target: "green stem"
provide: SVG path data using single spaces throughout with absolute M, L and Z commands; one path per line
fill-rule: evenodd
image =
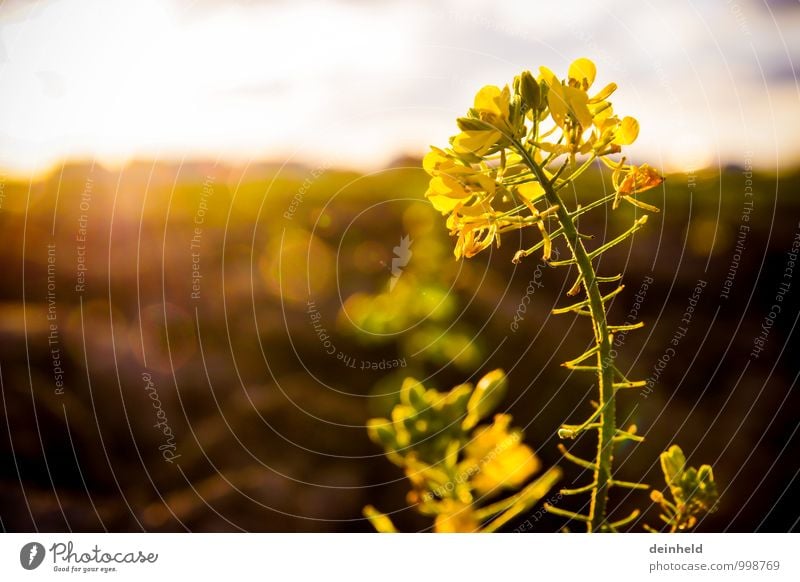
M 611 356 L 611 344 L 603 299 L 599 288 L 597 276 L 590 257 L 583 244 L 571 215 L 541 167 L 533 160 L 524 146 L 516 140 L 511 141 L 543 187 L 548 205 L 557 206 L 556 215 L 583 282 L 592 319 L 597 350 L 597 376 L 599 387 L 599 405 L 601 409 L 598 445 L 594 478 L 595 486 L 592 491 L 589 519 L 587 526 L 588 531 L 597 532 L 603 529 L 606 516 L 608 493 L 610 487 L 613 461 L 613 441 L 616 431 L 616 415 L 613 383 L 614 379 L 613 360 Z

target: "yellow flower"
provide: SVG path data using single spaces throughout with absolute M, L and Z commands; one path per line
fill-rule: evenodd
M 452 146 L 456 152 L 464 154 L 472 154 L 476 156 L 484 156 L 502 137 L 500 131 L 484 129 L 475 129 L 473 130 L 465 130 L 453 137 Z
M 602 149 L 602 154 L 617 153 L 621 151 L 621 146 L 632 144 L 638 138 L 639 128 L 639 123 L 635 118 L 627 116 L 620 120 L 617 116 L 613 115 L 613 110 L 609 104 L 604 110 L 598 112 L 594 118 L 594 123 L 599 135 L 595 141 L 594 150 L 600 153 Z
M 617 145 L 629 145 L 633 143 L 638 136 L 639 130 L 639 122 L 634 118 L 627 116 L 621 120 L 616 128 L 612 142 Z
M 445 151 L 435 148 L 426 156 L 423 164 L 431 179 L 426 195 L 436 209 L 446 216 L 451 235 L 458 237 L 453 253 L 458 258 L 469 258 L 488 248 L 495 242 L 499 248 L 501 234 L 535 225 L 541 232 L 545 257 L 549 256 L 552 247 L 547 224 L 541 218 L 544 212 L 536 207 L 547 203 L 542 188 L 521 152 L 522 147 L 547 178 L 560 177 L 559 188 L 576 179 L 590 164 L 575 165 L 578 155 L 604 160 L 614 171 L 616 195 L 613 207 L 622 199 L 653 212 L 657 209 L 635 199 L 634 195 L 658 184 L 663 178 L 646 166 L 637 168 L 610 161 L 607 157 L 634 143 L 639 133 L 639 122 L 631 116 L 616 116 L 608 99 L 618 87 L 612 82 L 590 96 L 597 74 L 595 63 L 584 57 L 571 62 L 565 79 L 560 79 L 548 68 L 540 67 L 538 80 L 526 70 L 514 79 L 513 88 L 488 85 L 479 90 L 467 115 L 456 119 L 461 132 L 450 138 L 451 148 Z M 567 178 L 560 175 L 570 161 L 576 169 Z M 569 160 L 557 160 L 562 156 L 569 156 Z M 562 163 L 560 169 L 555 169 L 555 163 Z
M 658 172 L 647 164 L 643 164 L 640 166 L 627 166 L 621 162 L 615 169 L 612 175 L 612 182 L 614 186 L 617 197 L 614 202 L 614 207 L 617 208 L 620 198 L 624 199 L 634 205 L 653 212 L 659 212 L 658 208 L 645 203 L 634 198 L 633 196 L 660 185 L 665 180 Z
M 478 114 L 480 119 L 501 127 L 508 127 L 508 122 L 510 107 L 510 91 L 507 85 L 502 90 L 495 86 L 487 85 L 482 88 L 476 95 L 474 103 L 474 109 Z
M 471 442 L 465 448 L 466 464 L 477 469 L 471 482 L 477 494 L 491 493 L 499 488 L 516 488 L 525 483 L 541 466 L 539 459 L 529 447 L 521 442 L 521 432 L 517 430 L 509 432 L 510 416 L 499 414 L 492 425 L 477 429 Z
M 594 81 L 596 74 L 595 65 L 587 59 L 578 59 L 570 65 L 567 82 L 563 83 L 557 79 L 554 73 L 545 67 L 540 67 L 540 79 L 548 86 L 547 101 L 551 116 L 556 125 L 562 129 L 562 143 L 544 143 L 538 144 L 541 149 L 556 156 L 564 154 L 585 154 L 591 151 L 598 137 L 593 132 L 584 140 L 584 134 L 593 124 L 595 114 L 602 111 L 604 107 L 598 100 L 611 92 L 608 87 L 595 97 L 590 99 L 587 91 Z
M 592 125 L 592 115 L 588 107 L 589 97 L 585 90 L 579 87 L 564 84 L 560 82 L 552 71 L 545 67 L 540 67 L 540 77 L 548 86 L 547 100 L 551 115 L 556 124 L 563 129 L 567 126 L 568 122 L 579 124 L 584 130 Z
M 643 164 L 640 166 L 629 166 L 624 173 L 619 170 L 614 172 L 613 180 L 614 186 L 616 191 L 623 195 L 635 194 L 640 193 L 660 185 L 665 180 L 658 172 L 647 164 Z
M 475 516 L 472 507 L 466 504 L 451 500 L 446 500 L 442 502 L 442 508 L 436 518 L 434 528 L 435 533 L 472 533 L 478 531 L 480 525 Z
M 509 119 L 510 109 L 510 92 L 507 85 L 502 89 L 492 85 L 483 87 L 476 95 L 473 110 L 477 117 L 482 123 L 470 123 L 470 118 L 462 118 L 462 132 L 455 136 L 452 141 L 453 149 L 458 153 L 482 156 L 486 153 L 502 139 L 503 135 L 511 132 Z
M 499 245 L 498 226 L 494 219 L 495 214 L 491 207 L 480 203 L 473 206 L 458 205 L 447 220 L 447 224 L 451 234 L 458 236 L 454 251 L 455 259 L 470 258 L 489 247 L 495 239 Z
M 423 161 L 423 167 L 428 174 L 432 176 L 426 195 L 430 200 L 433 206 L 443 214 L 447 214 L 451 212 L 458 206 L 468 202 L 474 197 L 491 197 L 495 190 L 495 183 L 493 179 L 480 171 L 458 162 L 441 149 L 433 147 L 431 151 L 425 157 Z
M 638 122 L 629 116 L 621 120 L 613 115 L 613 109 L 607 99 L 617 88 L 616 84 L 610 83 L 590 98 L 587 92 L 595 80 L 596 68 L 593 62 L 584 58 L 576 59 L 570 66 L 567 81 L 563 83 L 557 79 L 554 73 L 545 67 L 540 67 L 540 79 L 548 85 L 548 104 L 553 121 L 563 130 L 563 143 L 539 143 L 541 150 L 557 155 L 568 154 L 586 154 L 594 150 L 599 153 L 606 154 L 621 151 L 619 146 L 632 144 L 638 135 Z M 593 126 L 597 130 L 584 138 L 584 132 Z
M 585 58 L 579 58 L 570 65 L 568 73 L 568 83 L 570 86 L 582 89 L 586 92 L 591 87 L 596 77 L 596 68 L 593 62 Z M 595 95 L 588 100 L 589 104 L 598 104 L 602 103 L 617 89 L 617 85 L 612 82 L 607 85 Z
M 589 100 L 589 104 L 599 104 L 606 103 L 606 99 L 617 89 L 617 84 L 612 82 L 608 84 L 599 92 Z
M 448 171 L 454 168 L 458 165 L 457 161 L 443 150 L 435 146 L 431 146 L 431 150 L 423 159 L 423 168 L 429 175 L 434 176 L 443 171 Z
M 572 62 L 568 71 L 568 85 L 588 92 L 596 77 L 596 68 L 594 64 L 591 60 L 584 58 L 580 58 Z M 596 94 L 588 100 L 588 104 L 599 105 L 603 104 L 612 93 L 617 89 L 617 85 L 612 82 L 607 85 Z
M 539 182 L 532 181 L 518 185 L 515 190 L 526 202 L 534 202 L 545 195 L 544 189 Z
M 593 83 L 596 76 L 596 67 L 591 60 L 584 58 L 580 58 L 572 62 L 568 71 L 568 76 L 570 85 L 582 88 L 585 92 Z

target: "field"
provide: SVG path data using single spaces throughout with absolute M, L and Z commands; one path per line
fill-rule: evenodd
M 135 162 L 115 171 L 88 164 L 69 163 L 31 181 L 4 180 L 1 199 L 0 357 L 4 427 L 0 431 L 0 519 L 4 530 L 141 531 L 371 531 L 361 507 L 374 503 L 404 530 L 423 530 L 431 524 L 407 506 L 405 478 L 366 435 L 367 418 L 389 415 L 404 377 L 424 378 L 426 386 L 447 389 L 498 367 L 507 370 L 510 388 L 503 402 L 546 467 L 558 462 L 556 429 L 592 398 L 593 387 L 558 364 L 583 350 L 590 339 L 574 316 L 549 317 L 574 279 L 564 270 L 550 269 L 537 254 L 513 265 L 514 251 L 537 240 L 529 232 L 469 261 L 456 261 L 444 222 L 423 197 L 427 182 L 419 160 L 408 158 L 368 175 L 329 167 Z M 647 322 L 645 329 L 616 337 L 618 364 L 649 383 L 621 404 L 620 416 L 637 424 L 647 441 L 619 449 L 616 467 L 649 483 L 661 482 L 657 458 L 665 444 L 681 440 L 688 457 L 712 464 L 721 491 L 719 510 L 700 521 L 699 531 L 786 531 L 796 528 L 797 372 L 797 320 L 800 313 L 796 259 L 800 238 L 800 172 L 773 175 L 731 167 L 672 175 L 646 199 L 662 208 L 634 238 L 602 257 L 601 272 L 623 272 L 626 287 L 610 308 L 617 320 L 633 315 Z M 601 239 L 631 222 L 633 207 L 610 214 L 587 214 L 582 230 Z M 504 530 L 554 531 L 565 524 L 561 517 L 530 511 Z M 569 201 L 585 202 L 603 190 L 598 171 L 582 177 L 580 193 L 566 193 Z M 622 513 L 642 500 L 622 495 L 612 498 L 611 509 Z M 579 471 L 565 466 L 564 487 L 577 480 Z M 554 491 L 550 504 L 577 510 Z M 574 445 L 592 456 L 592 440 Z

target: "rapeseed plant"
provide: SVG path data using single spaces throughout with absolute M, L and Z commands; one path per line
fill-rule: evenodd
M 371 439 L 383 447 L 389 460 L 403 469 L 412 486 L 407 498 L 422 514 L 434 517 L 433 530 L 437 532 L 487 532 L 494 531 L 531 507 L 543 498 L 560 477 L 560 469 L 551 468 L 517 493 L 501 501 L 487 504 L 486 500 L 501 490 L 520 488 L 541 470 L 541 462 L 532 449 L 522 442 L 522 430 L 510 427 L 512 418 L 506 414 L 491 415 L 507 390 L 506 376 L 502 370 L 495 370 L 482 377 L 476 385 L 462 384 L 445 393 L 426 388 L 414 378 L 407 378 L 400 389 L 400 403 L 393 407 L 390 419 L 378 418 L 369 420 L 368 431 Z M 389 517 L 369 505 L 364 512 L 378 531 L 390 532 L 396 530 Z
M 643 323 L 616 325 L 607 320 L 607 303 L 622 290 L 621 274 L 600 276 L 594 267 L 601 254 L 625 241 L 645 225 L 648 215 L 642 215 L 623 233 L 590 249 L 590 236 L 578 231 L 578 217 L 606 204 L 616 209 L 622 201 L 652 213 L 659 210 L 639 197 L 662 183 L 664 178 L 648 164 L 630 165 L 621 151 L 637 139 L 640 128 L 636 118 L 616 115 L 609 98 L 618 87 L 612 82 L 590 95 L 597 68 L 588 58 L 574 60 L 563 80 L 543 66 L 537 79 L 528 70 L 515 77 L 511 86 L 480 88 L 468 113 L 456 120 L 459 130 L 446 148 L 432 147 L 422 163 L 431 180 L 425 196 L 444 217 L 455 242 L 454 254 L 457 259 L 470 258 L 494 245 L 500 246 L 503 233 L 535 226 L 542 240 L 516 252 L 515 264 L 539 250 L 551 266 L 575 267 L 578 275 L 567 295 L 584 295 L 579 301 L 553 310 L 554 314 L 574 313 L 589 319 L 594 342 L 586 352 L 563 364 L 568 369 L 594 375 L 599 389 L 594 412 L 580 423 L 563 423 L 557 434 L 567 442 L 589 431 L 597 434 L 597 455 L 592 461 L 579 458 L 560 445 L 564 458 L 591 472 L 593 480 L 582 487 L 561 490 L 561 495 L 590 495 L 588 514 L 575 513 L 545 504 L 547 511 L 585 524 L 589 532 L 615 532 L 639 518 L 639 510 L 621 519 L 610 519 L 606 509 L 611 488 L 649 490 L 648 484 L 618 479 L 613 466 L 615 446 L 624 441 L 642 442 L 636 426 L 618 427 L 615 401 L 620 391 L 643 387 L 646 382 L 630 380 L 615 366 L 612 351 L 613 335 L 641 328 Z M 489 425 L 477 425 L 496 404 L 505 388 L 505 375 L 496 370 L 483 378 L 476 388 L 463 384 L 444 394 L 422 388 L 415 380 L 407 380 L 401 392 L 401 403 L 392 411 L 392 420 L 374 419 L 369 424 L 371 438 L 383 446 L 389 459 L 404 469 L 413 487 L 409 500 L 423 513 L 434 517 L 434 531 L 493 531 L 543 498 L 561 474 L 555 468 L 506 500 L 481 508 L 478 501 L 501 488 L 519 489 L 539 468 L 538 458 L 521 440 L 519 431 L 509 430 L 510 416 L 497 414 Z M 711 467 L 688 468 L 681 449 L 674 445 L 660 457 L 672 501 L 654 489 L 650 498 L 662 508 L 661 517 L 670 532 L 693 528 L 698 517 L 715 509 L 717 494 Z M 560 194 L 597 161 L 611 169 L 614 192 L 570 209 Z M 389 518 L 370 507 L 364 510 L 379 531 L 393 530 Z M 553 245 L 563 240 L 566 259 L 552 260 Z M 513 437 L 514 442 L 486 460 L 488 454 Z M 610 291 L 600 289 L 607 284 L 617 284 Z

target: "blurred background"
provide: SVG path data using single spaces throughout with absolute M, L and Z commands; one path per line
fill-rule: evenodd
M 550 315 L 573 282 L 572 273 L 547 267 L 536 254 L 515 266 L 510 257 L 537 239 L 531 231 L 469 261 L 456 261 L 444 222 L 423 197 L 428 182 L 419 162 L 430 144 L 444 144 L 481 85 L 508 83 L 519 71 L 545 65 L 562 75 L 575 57 L 595 60 L 600 84 L 616 81 L 615 111 L 637 117 L 643 128 L 630 156 L 665 171 L 667 182 L 646 197 L 662 209 L 632 241 L 603 256 L 602 272 L 623 272 L 626 289 L 614 301 L 611 315 L 620 321 L 632 313 L 648 324 L 616 345 L 622 369 L 650 382 L 649 390 L 622 396 L 622 413 L 646 435 L 645 443 L 619 450 L 620 478 L 662 484 L 657 453 L 678 441 L 693 464 L 712 463 L 722 494 L 719 511 L 699 523 L 702 531 L 788 531 L 798 529 L 797 323 L 800 309 L 796 256 L 800 242 L 800 96 L 794 59 L 800 57 L 800 11 L 795 1 L 581 2 L 300 2 L 76 2 L 7 0 L 0 5 L 0 348 L 0 527 L 5 531 L 370 531 L 360 512 L 368 502 L 389 513 L 405 531 L 430 527 L 406 502 L 406 479 L 366 437 L 366 419 L 389 414 L 401 380 L 409 374 L 442 391 L 502 366 L 512 386 L 504 404 L 546 466 L 559 462 L 555 432 L 562 421 L 583 419 L 595 388 L 558 365 L 583 350 L 590 338 L 584 320 Z M 630 224 L 633 208 L 586 214 L 582 229 L 604 239 Z M 584 204 L 609 188 L 609 174 L 597 168 L 566 198 Z M 611 497 L 619 514 L 651 503 L 644 495 Z M 564 521 L 551 516 L 533 520 L 533 531 L 556 531 Z M 567 465 L 563 485 L 574 485 L 581 476 Z M 575 443 L 591 455 L 592 441 Z

